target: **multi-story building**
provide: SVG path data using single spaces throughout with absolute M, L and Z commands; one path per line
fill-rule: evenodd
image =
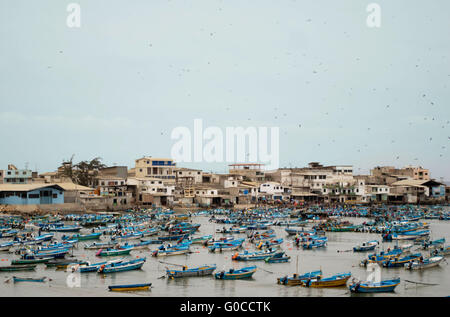
M 31 181 L 33 177 L 33 173 L 31 170 L 25 169 L 17 169 L 13 164 L 9 164 L 7 170 L 2 171 L 3 177 L 3 183 L 8 184 L 26 184 L 31 183 Z
M 383 167 L 378 166 L 371 170 L 371 175 L 381 177 L 385 177 L 387 176 L 393 178 L 395 182 L 403 179 L 426 180 L 430 180 L 430 174 L 428 169 L 425 169 L 419 166 L 419 167 L 408 166 L 400 169 L 398 169 L 392 166 L 381 166 Z
M 136 203 L 137 204 L 147 206 L 168 206 L 172 205 L 174 199 L 175 191 L 175 185 L 170 182 L 166 183 L 162 180 L 158 178 L 142 178 L 132 177 L 127 179 L 127 185 L 129 190 L 133 193 L 132 195 Z
M 265 181 L 265 177 L 264 164 L 252 163 L 243 163 L 241 164 L 230 164 L 229 167 L 229 174 L 232 175 L 238 175 L 243 176 L 245 181 L 263 182 Z
M 143 178 L 147 177 L 156 178 L 167 180 L 171 180 L 175 181 L 176 177 L 176 163 L 172 159 L 162 158 L 143 157 L 139 159 L 135 160 L 135 166 L 134 173 L 135 177 L 139 178 Z

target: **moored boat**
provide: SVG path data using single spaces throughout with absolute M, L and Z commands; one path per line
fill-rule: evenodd
M 340 273 L 327 278 L 323 278 L 320 276 L 315 277 L 317 278 L 309 278 L 305 281 L 302 281 L 302 286 L 307 287 L 317 288 L 330 287 L 336 287 L 345 286 L 348 280 L 351 276 L 350 272 L 346 273 Z
M 104 265 L 103 265 L 99 268 L 98 273 L 114 273 L 127 271 L 140 269 L 143 265 L 146 260 L 146 258 L 139 258 L 132 260 L 128 261 L 124 261 L 117 263 L 112 263 Z
M 424 269 L 437 266 L 444 260 L 444 256 L 436 256 L 425 259 L 415 260 L 408 263 L 404 264 L 405 269 L 413 270 L 417 270 Z
M 323 271 L 319 270 L 318 271 L 314 271 L 306 273 L 301 275 L 295 274 L 294 273 L 292 277 L 285 276 L 277 279 L 277 283 L 279 284 L 291 286 L 301 285 L 303 281 L 305 281 L 311 278 L 315 278 L 319 276 L 322 276 L 322 272 Z
M 127 247 L 129 248 L 113 249 L 100 249 L 96 254 L 96 256 L 114 256 L 127 255 L 131 253 L 132 247 Z
M 46 278 L 47 277 L 37 278 L 25 278 L 13 276 L 13 279 L 14 283 L 19 282 L 44 282 Z
M 35 269 L 37 265 L 35 264 L 33 265 L 16 265 L 4 266 L 0 266 L 0 271 L 4 272 L 13 271 L 28 271 L 33 270 Z
M 395 278 L 397 279 L 382 280 L 384 281 L 376 282 L 363 282 L 357 281 L 351 282 L 353 283 L 349 285 L 349 289 L 351 292 L 360 293 L 372 293 L 389 292 L 393 292 L 395 289 L 400 283 L 400 278 Z
M 138 291 L 149 290 L 150 286 L 151 288 L 152 283 L 146 283 L 142 284 L 136 284 L 120 285 L 116 285 L 108 286 L 108 289 L 111 291 Z
M 183 267 L 183 270 L 173 270 L 167 269 L 166 273 L 169 278 L 193 277 L 206 276 L 211 275 L 216 268 L 216 265 L 205 265 L 200 267 L 188 269 L 187 267 Z
M 240 269 L 234 270 L 236 269 L 230 269 L 228 272 L 224 271 L 218 272 L 214 275 L 216 279 L 229 280 L 251 278 L 255 272 L 256 272 L 257 268 L 256 266 L 251 266 L 249 267 L 245 267 Z

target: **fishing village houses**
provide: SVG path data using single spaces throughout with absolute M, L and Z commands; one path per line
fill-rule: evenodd
M 230 207 L 241 208 L 267 204 L 285 204 L 297 206 L 304 204 L 404 204 L 445 203 L 450 201 L 450 186 L 431 178 L 429 170 L 421 167 L 411 167 L 397 168 L 389 166 L 375 167 L 371 170 L 369 175 L 355 175 L 352 165 L 339 165 L 325 166 L 317 162 L 310 162 L 307 167 L 281 168 L 274 170 L 265 170 L 264 164 L 250 163 L 230 164 L 228 173 L 220 174 L 178 166 L 172 159 L 164 158 L 143 157 L 135 160 L 135 166 L 131 168 L 124 166 L 104 166 L 95 171 L 88 170 L 86 184 L 79 184 L 65 172 L 71 168 L 71 163 L 65 162 L 56 171 L 39 174 L 28 169 L 19 169 L 10 163 L 5 170 L 0 170 L 0 210 L 34 211 L 32 210 L 77 212 L 96 211 L 116 211 L 134 208 L 144 208 L 161 207 L 186 209 L 216 207 Z

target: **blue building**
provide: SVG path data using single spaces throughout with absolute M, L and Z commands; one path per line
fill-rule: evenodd
M 64 189 L 60 186 L 56 184 L 0 184 L 0 205 L 20 205 L 43 204 L 64 204 Z

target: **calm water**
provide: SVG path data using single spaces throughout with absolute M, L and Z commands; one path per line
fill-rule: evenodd
M 221 253 L 209 253 L 207 248 L 199 245 L 191 245 L 192 254 L 156 258 L 151 256 L 151 251 L 147 250 L 132 251 L 128 258 L 147 256 L 147 260 L 141 270 L 104 275 L 96 273 L 81 273 L 81 288 L 69 288 L 66 283 L 68 273 L 47 267 L 43 264 L 38 264 L 36 271 L 26 272 L 0 272 L 0 296 L 174 296 L 179 297 L 212 296 L 216 297 L 261 296 L 287 297 L 310 296 L 450 296 L 450 266 L 444 261 L 439 266 L 421 271 L 410 271 L 403 268 L 382 269 L 382 279 L 399 276 L 401 280 L 394 293 L 352 295 L 346 287 L 322 289 L 305 288 L 299 286 L 289 287 L 276 284 L 276 278 L 296 273 L 297 254 L 299 273 L 322 269 L 325 276 L 343 272 L 351 272 L 354 277 L 366 280 L 367 270 L 359 266 L 359 261 L 367 257 L 367 253 L 337 252 L 339 250 L 350 250 L 357 244 L 370 240 L 381 240 L 380 234 L 346 232 L 338 233 L 327 232 L 328 242 L 326 249 L 306 250 L 293 246 L 291 237 L 286 234 L 283 227 L 273 227 L 278 237 L 284 237 L 283 249 L 292 258 L 290 263 L 268 264 L 263 261 L 249 262 L 237 262 L 231 260 L 231 255 L 236 251 L 228 251 Z M 218 270 L 241 267 L 255 264 L 259 268 L 251 280 L 239 280 L 231 281 L 215 280 L 213 276 L 209 277 L 187 278 L 171 280 L 164 278 L 166 267 L 178 268 L 158 262 L 161 261 L 191 266 L 199 266 L 203 264 L 216 264 Z M 152 290 L 145 292 L 117 293 L 108 291 L 107 285 L 142 283 L 152 283 Z M 430 223 L 431 239 L 445 238 L 450 242 L 450 222 L 434 220 L 421 220 Z M 216 228 L 222 228 L 220 224 L 209 223 L 209 217 L 192 217 L 192 221 L 202 225 L 196 235 L 214 234 Z M 105 259 L 95 257 L 95 250 L 84 250 L 83 245 L 92 241 L 79 242 L 78 248 L 74 249 L 74 256 L 79 259 L 99 262 Z M 53 280 L 43 283 L 3 283 L 14 275 L 22 277 L 48 277 Z M 9 265 L 10 260 L 19 256 L 2 251 L 0 265 Z M 418 286 L 404 281 L 405 279 L 419 282 L 439 284 L 434 286 Z M 346 218 L 357 225 L 367 220 L 363 218 Z M 393 247 L 396 243 L 382 243 L 381 248 Z M 246 241 L 243 246 L 253 251 L 253 246 Z M 244 233 L 235 237 L 247 237 Z M 159 245 L 153 245 L 150 249 L 156 249 Z M 428 251 L 422 251 L 424 255 L 428 255 Z M 62 234 L 56 234 L 59 240 Z M 101 238 L 106 240 L 108 236 Z

